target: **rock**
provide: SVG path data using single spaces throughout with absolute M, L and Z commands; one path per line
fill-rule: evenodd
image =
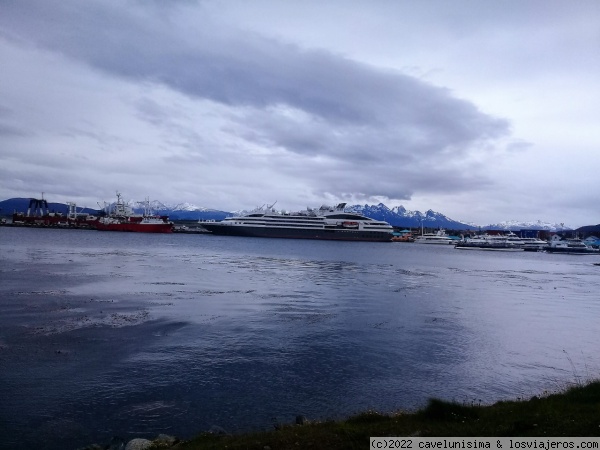
M 108 447 L 106 447 L 106 450 L 124 450 L 125 448 L 125 443 L 123 439 L 119 437 L 113 437 L 110 442 Z
M 149 449 L 153 444 L 152 441 L 146 440 L 148 439 L 139 438 L 135 438 L 128 442 L 125 448 L 125 450 L 145 450 Z
M 307 423 L 307 421 L 306 417 L 302 415 L 298 415 L 297 417 L 296 415 L 296 424 L 299 425 L 303 425 Z
M 213 434 L 222 435 L 226 435 L 228 434 L 225 429 L 217 425 L 213 425 L 209 430 L 209 433 Z
M 280 423 L 276 417 L 274 417 L 272 418 L 274 429 L 278 431 L 282 429 L 283 427 L 281 423 Z
M 164 434 L 159 434 L 157 438 L 153 440 L 153 443 L 157 446 L 161 448 L 166 448 L 174 446 L 175 444 L 179 442 L 179 439 L 173 436 L 168 435 Z

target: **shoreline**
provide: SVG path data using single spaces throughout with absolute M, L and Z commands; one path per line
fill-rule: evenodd
M 490 405 L 468 405 L 435 399 L 430 399 L 426 407 L 413 412 L 400 412 L 389 414 L 367 411 L 345 419 L 313 422 L 299 415 L 295 424 L 274 424 L 274 430 L 234 434 L 216 426 L 189 439 L 181 440 L 175 437 L 162 434 L 153 439 L 135 439 L 137 447 L 133 445 L 124 449 L 165 448 L 176 450 L 293 450 L 307 448 L 317 450 L 336 450 L 369 448 L 369 437 L 538 437 L 563 436 L 567 437 L 600 436 L 600 380 L 592 380 L 586 383 L 576 383 L 560 392 L 550 393 L 525 399 L 500 401 Z M 89 450 L 109 447 L 93 444 L 77 450 Z

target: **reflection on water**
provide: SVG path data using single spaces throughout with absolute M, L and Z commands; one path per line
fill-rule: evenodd
M 418 408 L 432 396 L 468 402 L 486 402 L 532 395 L 598 374 L 597 330 L 599 278 L 596 257 L 518 253 L 455 252 L 453 247 L 234 238 L 199 235 L 146 236 L 137 234 L 58 230 L 0 229 L 0 364 L 0 396 L 5 400 L 0 408 L 0 421 L 8 425 L 8 448 L 29 448 L 39 436 L 51 437 L 57 448 L 74 448 L 94 442 L 108 442 L 113 435 L 147 437 L 163 432 L 185 436 L 219 425 L 230 431 L 271 428 L 273 420 L 291 422 L 298 413 L 311 418 L 337 418 L 369 408 L 387 411 Z

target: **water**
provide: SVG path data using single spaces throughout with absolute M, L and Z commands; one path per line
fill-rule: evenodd
M 340 418 L 371 408 L 379 411 L 412 410 L 423 406 L 433 396 L 471 404 L 536 395 L 594 377 L 600 372 L 597 338 L 600 309 L 600 269 L 598 256 L 549 255 L 541 253 L 461 252 L 451 247 L 396 243 L 336 242 L 243 238 L 202 235 L 152 235 L 71 230 L 0 228 L 0 448 L 74 449 L 94 442 L 106 443 L 114 436 L 151 438 L 162 432 L 186 438 L 217 425 L 231 432 L 272 429 L 274 422 L 290 423 L 300 414 L 312 419 Z

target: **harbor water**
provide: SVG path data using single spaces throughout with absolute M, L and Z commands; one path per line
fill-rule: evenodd
M 434 397 L 470 404 L 482 404 L 540 395 L 600 376 L 598 336 L 600 324 L 600 256 L 576 256 L 539 253 L 458 251 L 449 245 L 315 241 L 176 234 L 153 234 L 0 227 L 0 449 L 74 449 L 93 443 L 107 443 L 113 436 L 154 438 L 160 432 L 187 438 L 217 426 L 231 433 L 273 429 L 274 423 L 292 423 L 299 414 L 311 420 L 337 419 L 370 409 L 385 412 L 419 409 Z

